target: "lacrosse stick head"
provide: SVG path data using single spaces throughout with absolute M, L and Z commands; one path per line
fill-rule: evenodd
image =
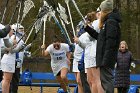
M 44 0 L 43 2 L 43 6 L 49 6 L 49 4 Z
M 20 23 L 22 23 L 23 20 L 32 7 L 35 7 L 34 3 L 30 0 L 26 0 L 24 3 L 24 7 L 22 19 L 21 19 Z
M 43 16 L 49 12 L 49 7 L 48 3 L 44 0 L 43 5 L 39 10 L 38 16 L 36 17 L 41 18 L 43 17 Z
M 66 11 L 64 7 L 59 3 L 58 2 L 58 6 L 61 11 L 65 13 Z
M 40 18 L 41 18 L 46 14 L 48 13 L 49 9 L 48 7 L 44 6 L 41 8 L 40 9 L 37 17 Z
M 65 3 L 68 4 L 70 0 L 65 0 Z
M 62 7 L 60 3 L 58 3 L 57 11 L 59 12 L 60 16 L 61 19 L 67 24 L 69 24 L 68 19 L 68 17 L 65 12 L 66 12 L 65 8 L 63 6 Z
M 38 32 L 42 25 L 43 21 L 42 19 L 38 19 L 35 23 L 36 34 Z

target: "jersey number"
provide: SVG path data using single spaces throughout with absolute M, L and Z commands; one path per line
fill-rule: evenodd
M 62 60 L 62 57 L 57 57 L 57 60 Z

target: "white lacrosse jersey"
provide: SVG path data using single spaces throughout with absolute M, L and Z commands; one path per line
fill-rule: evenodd
M 74 56 L 74 61 L 78 61 L 76 62 L 80 61 L 82 56 L 83 50 L 78 44 L 75 45 Z
M 68 51 L 69 53 L 70 49 L 69 51 L 69 45 L 64 43 L 60 43 L 60 49 L 58 50 L 55 49 L 53 45 L 54 44 L 52 44 L 47 47 L 47 51 L 48 51 L 51 57 L 51 65 L 54 75 L 56 75 L 62 68 L 63 67 L 69 68 L 68 67 L 67 60 L 68 60 L 66 55 Z

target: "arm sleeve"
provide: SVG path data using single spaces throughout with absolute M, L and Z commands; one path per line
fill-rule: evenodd
M 3 39 L 4 43 L 7 48 L 9 48 L 13 46 L 13 43 L 8 39 Z
M 9 25 L 4 28 L 5 29 L 0 29 L 0 38 L 3 38 L 7 36 L 7 35 L 10 31 L 11 27 Z
M 78 45 L 83 49 L 85 48 L 85 46 L 79 39 Z
M 9 52 L 11 53 L 14 53 L 22 51 L 23 47 L 21 46 L 19 46 L 13 49 L 11 48 Z M 2 46 L 1 49 L 2 54 L 3 53 L 8 52 L 6 49 L 8 47 Z
M 135 61 L 131 52 L 129 50 L 130 56 L 130 64 L 134 69 L 135 67 L 134 64 L 135 66 Z
M 13 53 L 19 52 L 23 51 L 26 46 L 23 42 L 19 42 L 15 48 L 12 48 L 10 52 Z M 11 40 L 14 40 L 15 39 L 15 35 L 13 35 L 12 37 L 11 35 Z M 20 38 L 16 37 L 16 41 L 20 40 L 18 39 Z
M 24 49 L 26 51 L 28 51 L 31 47 L 32 44 L 31 43 L 27 45 Z
M 79 38 L 79 40 L 78 45 L 83 49 L 85 49 L 86 45 L 83 43 L 85 38 L 84 37 L 82 34 Z
M 50 53 L 51 52 L 51 48 L 52 44 L 48 46 L 46 50 Z
M 18 52 L 23 51 L 25 47 L 22 45 L 18 46 L 16 48 L 12 49 L 11 49 L 10 53 L 14 53 Z
M 70 47 L 68 44 L 62 43 L 64 48 L 66 52 L 67 57 L 70 61 L 71 55 L 70 50 L 69 46 Z
M 1 53 L 5 53 L 6 52 L 6 48 L 7 47 L 3 46 L 1 48 Z
M 8 34 L 7 36 L 3 38 L 4 44 L 7 48 L 9 48 L 13 46 L 13 42 L 10 40 L 10 36 Z
M 68 47 L 71 47 L 67 44 L 65 44 L 65 48 L 66 52 L 70 52 L 70 48 Z
M 12 43 L 10 40 L 10 39 L 5 38 L 7 39 L 4 38 L 2 39 L 1 40 L 1 52 L 3 53 L 8 52 L 7 49 L 8 48 L 12 47 L 13 44 Z M 5 40 L 9 40 L 7 41 L 11 43 L 11 46 L 10 44 L 6 45 L 5 42 Z
M 98 35 L 100 33 L 96 32 L 96 30 L 95 30 L 89 26 L 86 26 L 85 30 L 91 37 L 96 39 L 97 41 Z
M 131 52 L 130 51 L 131 58 L 131 62 L 134 61 L 134 58 Z

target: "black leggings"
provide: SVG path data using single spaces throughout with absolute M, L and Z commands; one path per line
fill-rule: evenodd
M 118 93 L 127 93 L 128 88 L 126 87 L 119 87 L 118 89 L 117 87 Z
M 0 71 L 0 82 L 1 82 L 3 78 L 3 73 L 1 69 Z

